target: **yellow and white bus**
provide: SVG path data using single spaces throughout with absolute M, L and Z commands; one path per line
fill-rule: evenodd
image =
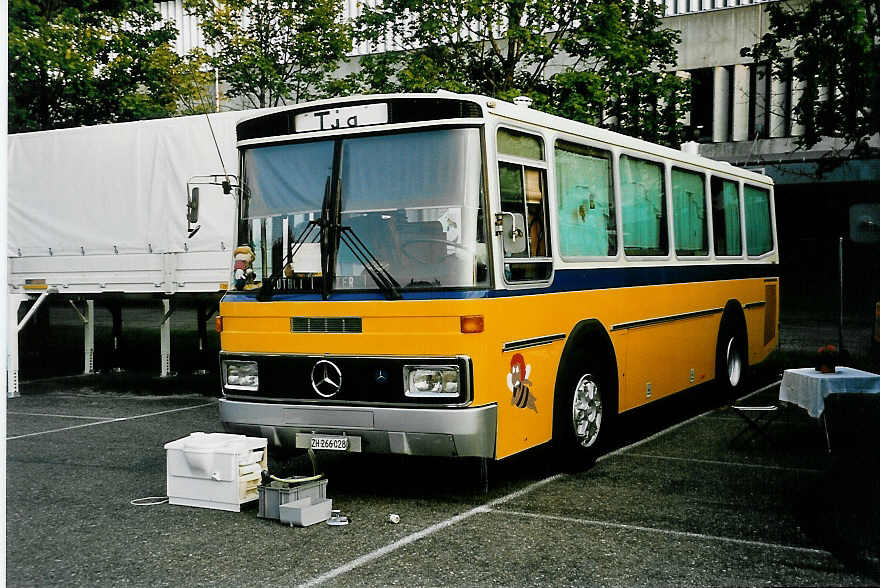
M 772 181 L 766 176 L 491 98 L 443 93 L 365 96 L 304 104 L 246 120 L 237 126 L 240 169 L 238 243 L 253 250 L 253 283 L 242 270 L 220 304 L 222 393 L 220 418 L 229 431 L 267 437 L 272 445 L 360 452 L 503 458 L 551 441 L 571 460 L 590 460 L 608 437 L 618 414 L 714 379 L 730 390 L 741 387 L 748 366 L 764 360 L 777 344 L 778 258 Z

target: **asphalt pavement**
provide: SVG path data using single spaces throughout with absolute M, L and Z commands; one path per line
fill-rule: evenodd
M 262 586 L 270 584 L 312 586 L 448 586 L 865 585 L 880 583 L 876 452 L 829 455 L 821 425 L 793 406 L 756 435 L 709 385 L 622 417 L 620 442 L 590 469 L 575 473 L 559 473 L 547 449 L 540 449 L 491 464 L 489 493 L 482 493 L 475 462 L 398 456 L 322 455 L 318 463 L 328 480 L 327 497 L 352 521 L 348 526 L 295 528 L 258 518 L 254 502 L 238 513 L 170 505 L 134 506 L 133 499 L 165 495 L 165 443 L 197 431 L 219 431 L 216 400 L 213 396 L 126 386 L 126 378 L 63 378 L 23 383 L 21 397 L 7 400 L 7 585 Z M 778 392 L 776 372 L 764 370 L 753 383 L 754 395 L 742 402 L 760 404 L 773 401 Z M 283 455 L 270 451 L 270 470 L 288 474 L 307 473 L 311 467 L 303 455 Z M 399 525 L 388 521 L 390 512 L 400 515 Z

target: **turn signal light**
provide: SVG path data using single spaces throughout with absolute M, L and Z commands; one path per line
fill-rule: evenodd
M 473 315 L 469 316 L 460 316 L 460 328 L 462 333 L 480 333 L 484 331 L 484 317 L 481 315 Z
M 216 332 L 218 333 L 222 333 L 223 329 L 223 321 L 222 316 L 218 315 L 215 319 L 215 324 Z

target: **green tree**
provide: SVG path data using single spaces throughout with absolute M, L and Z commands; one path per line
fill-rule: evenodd
M 386 0 L 374 8 L 364 6 L 362 17 L 357 18 L 355 40 L 377 50 L 390 43 L 392 51 L 374 52 L 361 58 L 361 70 L 353 76 L 366 91 L 434 91 L 441 88 L 455 91 L 481 93 L 508 100 L 520 95 L 529 95 L 535 108 L 642 137 L 677 145 L 681 137 L 680 115 L 687 110 L 687 87 L 681 79 L 667 71 L 675 62 L 678 32 L 660 28 L 661 3 L 643 0 L 402 0 Z
M 880 131 L 880 0 L 799 0 L 768 3 L 765 8 L 769 16 L 769 30 L 755 46 L 743 49 L 743 55 L 750 55 L 758 62 L 766 61 L 771 64 L 772 76 L 800 88 L 804 93 L 794 109 L 795 120 L 804 126 L 805 133 L 796 138 L 799 148 L 810 149 L 826 137 L 838 139 L 842 148 L 832 150 L 822 163 L 832 167 L 846 159 L 878 155 L 879 149 L 869 141 Z M 788 58 L 792 58 L 791 67 L 785 65 Z
M 226 94 L 230 97 L 246 97 L 254 107 L 278 106 L 288 101 L 299 102 L 322 96 L 331 91 L 329 77 L 350 49 L 350 39 L 347 26 L 341 22 L 341 4 L 339 0 L 311 0 L 305 3 L 298 0 L 184 0 L 186 9 L 201 20 L 201 28 L 208 48 L 206 58 L 219 72 L 219 76 L 227 86 Z
M 177 34 L 171 22 L 163 23 L 151 2 L 118 0 L 112 1 L 59 2 L 50 0 L 11 0 L 9 20 L 9 128 L 11 132 L 28 131 L 168 116 L 200 107 L 196 98 L 207 81 L 199 71 L 198 64 L 182 59 L 174 53 L 171 43 Z

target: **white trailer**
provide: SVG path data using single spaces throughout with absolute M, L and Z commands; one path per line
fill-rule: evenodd
M 237 168 L 235 125 L 244 118 L 262 111 L 242 111 L 10 135 L 8 145 L 8 396 L 18 395 L 18 333 L 48 295 L 86 299 L 86 311 L 79 313 L 84 323 L 85 374 L 94 371 L 94 300 L 150 295 L 161 300 L 165 318 L 161 326 L 162 376 L 170 375 L 170 310 L 172 297 L 213 294 L 218 298 L 226 288 L 232 262 L 235 201 L 217 185 L 200 185 L 199 229 L 191 236 L 187 221 L 187 184 L 195 178 L 215 174 L 223 180 L 228 173 L 234 185 Z M 19 321 L 19 306 L 30 300 L 35 300 L 28 313 Z

